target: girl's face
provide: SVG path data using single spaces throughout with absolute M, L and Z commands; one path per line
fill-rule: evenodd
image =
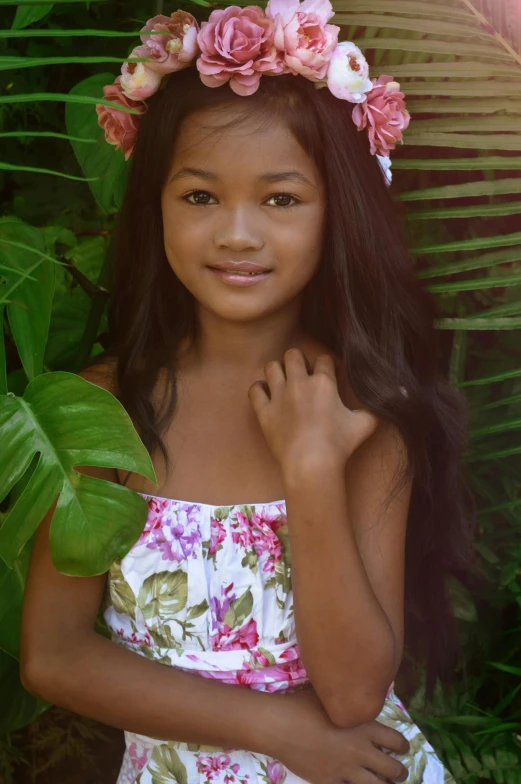
M 233 124 L 233 116 L 237 108 L 222 111 L 201 111 L 188 117 L 180 128 L 168 177 L 162 193 L 162 209 L 165 249 L 169 264 L 179 279 L 201 305 L 222 318 L 239 321 L 258 317 L 276 311 L 295 300 L 316 271 L 321 256 L 325 207 L 324 184 L 315 165 L 282 121 L 274 120 L 268 124 L 256 122 L 255 118 Z M 241 287 L 228 285 L 209 268 L 213 265 L 232 261 L 254 261 L 271 271 L 267 276 L 253 285 Z

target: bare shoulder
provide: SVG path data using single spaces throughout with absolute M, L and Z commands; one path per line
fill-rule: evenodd
M 108 358 L 100 359 L 99 362 L 95 362 L 77 373 L 81 377 L 90 382 L 110 392 L 118 397 L 117 380 L 117 358 Z

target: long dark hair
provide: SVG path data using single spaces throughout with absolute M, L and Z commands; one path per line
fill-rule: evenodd
M 237 97 L 227 85 L 214 90 L 203 86 L 196 68 L 189 68 L 166 77 L 160 90 L 149 99 L 136 142 L 126 193 L 118 219 L 110 254 L 109 334 L 104 357 L 116 359 L 116 392 L 150 452 L 160 452 L 169 467 L 168 456 L 162 438 L 176 408 L 176 355 L 182 340 L 198 338 L 194 298 L 173 273 L 165 255 L 160 199 L 180 124 L 187 115 L 202 108 L 234 106 L 247 117 L 258 116 L 260 123 L 276 116 L 283 119 L 320 170 L 326 187 L 327 209 L 323 257 L 314 277 L 305 288 L 301 318 L 304 329 L 342 359 L 352 389 L 366 408 L 396 427 L 406 443 L 413 486 L 408 524 L 406 562 L 406 645 L 416 659 L 426 661 L 428 694 L 438 676 L 445 677 L 453 670 L 459 649 L 457 630 L 445 586 L 450 573 L 464 577 L 472 568 L 472 542 L 475 514 L 473 498 L 463 478 L 461 456 L 466 447 L 468 415 L 465 399 L 442 376 L 434 321 L 438 314 L 435 302 L 415 275 L 397 210 L 376 158 L 370 153 L 367 135 L 358 131 L 351 118 L 352 106 L 300 76 L 262 77 L 258 91 L 250 97 Z M 167 391 L 159 411 L 152 405 L 151 394 L 161 371 L 166 373 Z

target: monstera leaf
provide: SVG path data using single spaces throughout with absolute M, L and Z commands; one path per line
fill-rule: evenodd
M 22 399 L 10 394 L 0 397 L 0 430 L 3 446 L 3 457 L 0 469 L 0 501 L 23 478 L 35 456 L 39 455 L 27 484 L 11 506 L 0 529 L 0 556 L 11 566 L 58 496 L 50 532 L 51 555 L 56 568 L 68 575 L 95 575 L 107 571 L 114 560 L 125 555 L 141 533 L 146 519 L 147 503 L 143 497 L 121 485 L 87 476 L 75 470 L 76 466 L 117 467 L 139 473 L 155 482 L 156 478 L 151 461 L 126 411 L 111 393 L 72 373 L 57 372 L 40 375 L 28 385 Z
M 66 120 L 67 129 L 71 137 L 94 139 L 99 143 L 94 144 L 78 141 L 71 141 L 76 156 L 84 172 L 88 178 L 94 177 L 99 178 L 89 182 L 89 186 L 100 207 L 107 213 L 114 212 L 121 204 L 128 174 L 128 166 L 122 152 L 106 142 L 103 129 L 99 125 L 94 105 L 87 103 L 67 103 Z M 110 84 L 114 81 L 115 75 L 111 73 L 101 73 L 87 78 L 73 87 L 70 94 L 103 99 L 103 86 Z

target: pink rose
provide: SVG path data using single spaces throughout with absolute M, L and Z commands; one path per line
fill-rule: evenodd
M 151 62 L 146 64 L 148 68 L 162 75 L 183 69 L 189 65 L 198 54 L 197 36 L 199 28 L 196 19 L 189 13 L 182 11 L 174 11 L 170 17 L 163 15 L 158 15 L 150 19 L 142 29 L 141 41 L 149 48 Z
M 259 7 L 249 6 L 243 9 L 237 6 L 231 6 L 223 10 L 213 10 L 207 22 L 202 22 L 200 31 L 197 38 L 201 53 L 196 63 L 204 84 L 209 87 L 217 87 L 229 81 L 233 91 L 240 95 L 251 95 L 258 89 L 261 73 L 282 73 L 285 69 L 274 45 L 274 24 Z
M 141 119 L 140 115 L 130 114 L 102 104 L 97 104 L 95 108 L 98 116 L 98 123 L 105 131 L 105 140 L 124 152 L 126 161 L 132 155 Z M 140 109 L 143 115 L 146 111 L 146 104 L 142 101 L 133 100 L 124 95 L 120 84 L 121 76 L 118 76 L 113 84 L 104 86 L 103 91 L 105 98 L 128 108 Z
M 400 90 L 400 85 L 390 76 L 384 75 L 373 81 L 373 88 L 367 96 L 367 101 L 355 107 L 353 111 L 353 119 L 359 130 L 367 128 L 370 141 L 372 154 L 378 154 L 386 156 L 396 147 L 396 143 L 402 141 L 402 131 L 408 127 L 410 120 L 410 115 L 405 106 L 405 96 Z
M 334 13 L 330 0 L 305 0 L 301 3 L 297 0 L 269 0 L 266 10 L 267 16 L 275 22 L 275 45 L 283 54 L 286 65 L 293 74 L 300 74 L 313 81 L 320 81 L 325 78 L 333 50 L 337 46 L 339 26 L 326 24 Z
M 124 95 L 133 100 L 143 100 L 149 97 L 158 90 L 161 80 L 161 75 L 157 72 L 150 69 L 147 63 L 125 62 L 121 69 L 121 79 L 120 84 Z M 143 45 L 135 48 L 130 55 L 130 57 L 149 57 L 152 50 L 148 47 Z
M 340 42 L 332 54 L 327 76 L 328 88 L 337 98 L 355 103 L 363 103 L 366 99 L 366 95 L 372 88 L 372 81 L 368 78 L 369 68 L 367 61 L 359 48 L 351 42 Z

